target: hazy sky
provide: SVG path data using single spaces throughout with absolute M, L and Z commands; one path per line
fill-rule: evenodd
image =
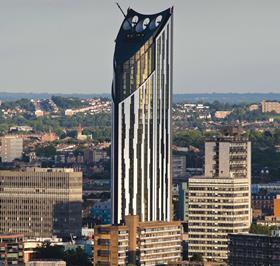
M 0 91 L 13 92 L 80 92 L 89 93 L 110 92 L 112 76 L 112 61 L 114 45 L 114 41 L 123 18 L 113 1 L 109 0 L 0 0 Z M 174 5 L 175 9 L 174 64 L 174 91 L 190 93 L 203 92 L 280 92 L 280 0 L 161 0 L 137 0 L 131 1 L 119 0 L 120 5 L 125 9 L 129 6 L 143 13 L 153 13 Z

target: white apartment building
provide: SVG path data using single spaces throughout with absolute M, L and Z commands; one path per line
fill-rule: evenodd
M 189 180 L 189 185 L 188 200 L 189 198 L 188 213 L 189 243 L 189 257 L 196 253 L 201 253 L 206 260 L 213 261 L 226 261 L 228 256 L 228 233 L 248 232 L 251 222 L 251 188 L 251 143 L 245 138 L 238 134 L 231 132 L 231 135 L 227 135 L 206 141 L 205 148 L 205 176 L 191 177 Z

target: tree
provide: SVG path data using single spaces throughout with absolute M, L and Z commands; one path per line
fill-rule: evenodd
M 87 105 L 87 104 L 81 101 L 82 100 L 76 97 L 68 97 L 56 96 L 52 96 L 51 98 L 53 101 L 59 108 L 64 109 L 74 109 L 82 107 Z
M 64 261 L 66 261 L 67 265 L 70 266 L 87 266 L 92 265 L 89 257 L 81 247 L 77 247 L 76 249 L 70 249 L 64 252 Z
M 63 259 L 64 253 L 64 248 L 63 246 L 59 246 L 57 245 L 51 246 L 50 242 L 47 242 L 42 245 L 42 246 L 35 249 L 35 253 L 34 257 L 37 259 L 59 259 L 59 260 Z
M 76 249 L 64 250 L 64 248 L 65 247 L 56 245 L 52 246 L 49 242 L 47 242 L 42 245 L 42 247 L 36 248 L 34 258 L 37 259 L 64 260 L 67 264 L 69 266 L 88 266 L 92 265 L 91 262 L 90 258 L 81 247 L 77 247 Z
M 202 148 L 204 143 L 204 137 L 201 131 L 197 130 L 190 130 L 186 131 L 183 131 L 175 132 L 173 142 L 175 145 L 183 147 L 186 147 L 190 145 L 197 147 Z
M 197 253 L 193 254 L 193 255 L 190 259 L 190 261 L 197 262 L 203 262 L 203 257 L 201 253 Z
M 49 146 L 40 146 L 36 147 L 36 151 L 35 151 L 37 156 L 40 157 L 48 157 L 46 158 L 53 157 L 55 154 L 56 156 L 56 150 L 55 146 L 51 145 L 47 145 Z
M 267 226 L 256 224 L 251 224 L 250 230 L 249 232 L 254 234 L 258 234 L 271 235 L 271 231 L 275 229 L 275 227 L 273 226 Z

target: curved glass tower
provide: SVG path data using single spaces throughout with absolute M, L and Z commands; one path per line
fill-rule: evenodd
M 169 221 L 171 217 L 171 188 L 172 184 L 171 167 L 171 127 L 172 93 L 173 7 L 157 14 L 145 15 L 139 13 L 129 8 L 116 39 L 114 58 L 114 76 L 112 89 L 113 107 L 113 121 L 112 156 L 113 165 L 112 196 L 112 223 L 118 224 L 124 221 L 125 214 L 139 215 L 141 221 Z

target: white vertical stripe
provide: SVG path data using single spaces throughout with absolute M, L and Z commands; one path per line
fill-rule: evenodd
M 123 147 L 121 146 L 122 138 L 122 107 L 121 103 L 118 107 L 119 116 L 118 119 L 119 127 L 118 134 L 119 148 L 117 152 L 118 152 L 118 159 L 119 157 L 118 164 L 118 170 L 120 174 L 121 172 L 121 168 L 122 162 L 121 158 L 122 158 L 121 154 Z M 118 214 L 118 218 L 119 220 L 121 216 L 122 206 L 122 179 L 123 178 L 118 178 Z M 118 175 L 118 177 L 122 176 L 120 175 Z M 117 221 L 120 222 L 120 221 L 121 220 Z
M 155 81 L 153 88 L 153 97 L 154 95 L 153 102 L 153 148 L 152 146 L 153 152 L 153 175 L 152 179 L 153 185 L 153 189 L 152 191 L 153 195 L 152 216 L 152 220 L 157 220 L 156 216 L 157 212 L 156 213 L 157 208 L 156 204 L 157 196 L 157 178 L 156 180 L 157 174 L 157 145 L 158 141 L 157 134 L 157 114 L 158 116 L 157 109 L 157 84 L 158 80 L 157 76 L 156 76 Z M 157 68 L 156 70 L 156 75 L 157 75 Z
M 148 88 L 146 88 L 146 92 L 148 93 L 147 101 L 148 99 L 148 126 L 147 131 L 148 129 L 148 136 L 147 134 L 148 140 L 148 146 L 147 151 L 148 157 L 147 168 L 148 166 L 147 173 L 147 177 L 148 203 L 148 215 L 147 219 L 150 220 L 152 219 L 151 215 L 150 202 L 151 201 L 150 196 L 150 189 L 151 191 L 150 184 L 150 179 L 152 178 L 150 175 L 150 163 L 151 165 L 150 151 L 151 147 L 150 146 L 150 124 L 149 122 L 151 118 L 151 114 L 150 109 L 151 108 L 150 101 L 150 90 L 154 88 L 151 87 L 151 81 L 148 81 L 147 86 L 148 84 Z M 152 75 L 152 79 L 153 81 L 153 77 Z
M 134 214 L 138 213 L 136 211 L 137 194 L 137 190 L 138 184 L 137 186 L 138 174 L 138 170 L 137 166 L 138 162 L 137 155 L 137 144 L 139 141 L 138 136 L 138 132 L 139 116 L 138 118 L 139 110 L 139 95 L 140 89 L 139 89 L 135 92 L 134 97 L 134 113 L 135 117 L 134 130 L 133 149 L 134 162 L 133 177 L 129 177 L 132 178 L 133 178 L 133 206 Z
M 166 202 L 167 196 L 165 191 L 166 187 L 165 183 L 166 165 L 166 120 L 165 122 L 166 116 L 165 112 L 166 108 L 166 77 L 167 69 L 166 71 L 167 49 L 167 34 L 165 29 L 165 38 L 164 42 L 165 46 L 164 55 L 165 53 L 164 68 L 164 77 L 163 92 L 162 107 L 164 111 L 163 114 L 163 122 L 162 126 L 164 130 L 163 131 L 163 137 L 162 135 L 164 145 L 164 149 L 162 153 L 163 167 L 163 169 L 161 169 L 162 173 L 161 175 L 162 179 L 162 187 L 163 195 L 162 204 L 161 204 L 163 209 L 162 210 L 164 219 L 166 219 Z
M 130 196 L 129 196 L 131 192 L 129 190 L 129 170 L 130 166 L 129 151 L 129 139 L 130 119 L 130 107 L 131 99 L 129 96 L 124 102 L 125 122 L 126 127 L 125 134 L 125 146 L 124 151 L 125 171 L 123 179 L 124 177 L 125 194 L 126 204 L 125 211 L 125 215 L 127 215 L 129 214 L 129 210 Z
M 167 207 L 168 211 L 167 215 L 167 220 L 171 220 L 172 218 L 171 216 L 170 218 L 171 212 L 171 206 L 170 206 L 172 198 L 172 173 L 171 166 L 172 154 L 171 143 L 172 139 L 171 138 L 172 134 L 171 130 L 172 126 L 171 122 L 172 116 L 172 89 L 173 91 L 172 84 L 173 86 L 172 79 L 173 79 L 172 74 L 172 55 L 173 57 L 172 50 L 172 37 L 173 33 L 172 16 L 171 19 L 171 23 L 169 20 L 169 23 L 165 26 L 169 25 L 169 99 L 167 99 L 169 102 L 169 107 L 168 114 L 169 118 L 168 123 L 168 129 L 169 147 L 168 145 L 169 152 L 168 165 L 167 163 L 168 169 L 168 179 L 169 185 L 168 183 Z
M 145 211 L 144 192 L 144 178 L 148 178 L 144 176 L 144 156 L 145 150 L 144 146 L 145 136 L 145 129 L 146 131 L 145 124 L 145 109 L 144 111 L 145 103 L 145 92 L 146 84 L 145 84 L 140 88 L 142 92 L 142 116 L 143 130 L 142 134 L 141 153 L 141 166 L 142 170 L 141 179 L 141 207 L 142 205 L 141 212 L 141 216 L 142 214 L 141 220 L 145 220 L 146 219 L 145 215 Z
M 158 205 L 159 210 L 160 214 L 159 212 L 160 217 L 157 217 L 157 219 L 161 219 L 161 210 L 162 212 L 161 203 L 161 191 L 162 187 L 161 180 L 162 169 L 161 164 L 162 159 L 161 148 L 162 130 L 162 119 L 161 121 L 162 115 L 162 96 L 161 96 L 164 84 L 165 83 L 162 83 L 161 75 L 163 70 L 162 68 L 163 58 L 162 49 L 163 41 L 161 41 L 160 58 L 160 70 L 159 74 L 160 74 L 159 101 L 160 99 L 159 105 L 160 103 L 158 117 L 159 121 L 159 140 L 158 138 L 159 144 L 159 150 L 157 156 L 158 156 L 159 166 L 158 164 L 159 170 L 159 191 L 157 191 L 157 192 L 159 199 L 159 207 Z

